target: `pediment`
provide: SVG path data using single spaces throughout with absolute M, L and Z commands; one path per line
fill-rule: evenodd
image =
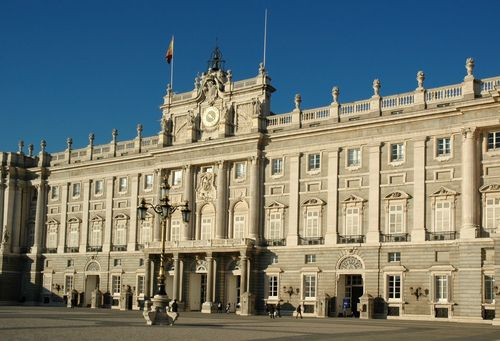
M 479 190 L 481 193 L 492 192 L 500 192 L 500 185 L 498 184 L 488 184 L 490 185 L 485 185 L 480 188 Z
M 312 198 L 310 199 L 309 199 L 304 202 L 303 202 L 302 206 L 321 206 L 327 204 L 324 201 L 318 198 Z
M 58 225 L 61 223 L 55 219 L 51 218 L 53 219 L 51 219 L 45 223 L 48 225 Z
M 410 197 L 410 195 L 402 191 L 395 191 L 390 193 L 383 198 L 386 200 L 392 200 L 405 199 L 409 199 Z
M 457 192 L 447 188 L 443 186 L 441 186 L 440 189 L 430 195 L 431 197 L 444 196 L 455 196 L 458 194 Z
M 344 203 L 352 203 L 365 202 L 366 200 L 356 195 L 352 194 L 347 197 L 347 198 L 342 201 Z
M 91 222 L 100 221 L 104 221 L 104 218 L 99 215 L 95 215 L 94 217 L 90 219 Z
M 268 209 L 285 209 L 287 206 L 279 202 L 276 201 L 274 202 L 264 208 Z

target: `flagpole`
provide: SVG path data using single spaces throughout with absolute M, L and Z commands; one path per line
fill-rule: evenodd
M 264 35 L 264 40 L 263 57 L 263 65 L 265 69 L 266 61 L 266 54 L 267 36 L 267 7 L 265 10 L 265 18 Z
M 172 51 L 172 58 L 170 66 L 171 66 L 171 75 L 170 82 L 172 91 L 173 93 L 173 74 L 174 58 L 174 51 Z M 175 47 L 174 40 L 174 36 L 172 36 L 172 42 L 173 50 Z

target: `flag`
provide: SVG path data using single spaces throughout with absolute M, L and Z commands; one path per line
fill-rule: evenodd
M 172 35 L 171 43 L 170 41 L 169 47 L 166 53 L 166 55 L 165 57 L 168 64 L 170 64 L 173 57 L 174 49 L 174 38 Z

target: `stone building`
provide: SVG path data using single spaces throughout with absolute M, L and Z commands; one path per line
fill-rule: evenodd
M 21 142 L 18 153 L 1 153 L 0 222 L 2 239 L 0 255 L 0 299 L 1 303 L 59 304 L 73 290 L 79 292 L 79 305 L 88 306 L 96 287 L 104 294 L 104 305 L 121 309 L 124 293 L 131 295 L 133 308 L 137 309 L 155 292 L 163 225 L 153 212 L 143 221 L 137 219 L 137 206 L 143 197 L 148 203 L 158 203 L 161 179 L 168 178 L 172 203 L 188 201 L 193 217 L 185 224 L 177 211 L 166 224 L 167 264 L 167 293 L 179 301 L 183 310 L 211 312 L 216 302 L 231 303 L 231 310 L 241 314 L 264 313 L 266 305 L 281 302 L 284 313 L 302 304 L 304 315 L 321 317 L 355 313 L 372 306 L 376 317 L 492 321 L 500 307 L 500 291 L 494 279 L 500 277 L 500 77 L 476 79 L 473 74 L 474 60 L 466 60 L 466 76 L 462 83 L 431 89 L 424 88 L 424 72 L 418 72 L 415 91 L 382 97 L 380 80 L 373 81 L 373 97 L 350 103 L 340 103 L 338 87 L 332 88 L 332 103 L 325 107 L 303 110 L 300 95 L 295 95 L 295 108 L 287 114 L 274 114 L 271 110 L 272 81 L 262 64 L 254 78 L 234 82 L 232 72 L 224 69 L 221 52 L 215 49 L 207 71 L 195 79 L 193 91 L 175 94 L 168 88 L 162 106 L 161 132 L 151 137 L 142 137 L 142 125 L 138 125 L 136 139 L 121 142 L 115 129 L 110 144 L 95 145 L 92 133 L 87 147 L 73 150 L 70 138 L 65 151 L 47 154 L 44 141 L 37 156 L 31 144 L 26 155 Z

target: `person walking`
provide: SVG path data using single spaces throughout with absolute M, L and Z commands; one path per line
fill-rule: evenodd
M 221 302 L 219 301 L 217 305 L 217 311 L 218 313 L 222 313 L 222 311 L 223 307 Z
M 302 313 L 302 309 L 300 303 L 297 307 L 296 312 L 296 318 L 297 320 L 299 316 L 299 314 L 301 319 L 303 318 Z
M 230 311 L 231 304 L 229 303 L 228 302 L 225 309 L 226 313 L 229 313 Z
M 269 309 L 269 315 L 271 319 L 274 319 L 275 317 L 274 313 L 275 313 L 274 305 L 270 304 Z
M 170 325 L 173 326 L 179 316 L 178 311 L 178 304 L 176 299 L 174 299 L 169 308 L 167 305 L 167 315 L 170 319 Z
M 276 313 L 277 317 L 281 318 L 281 306 L 279 301 L 276 306 Z

